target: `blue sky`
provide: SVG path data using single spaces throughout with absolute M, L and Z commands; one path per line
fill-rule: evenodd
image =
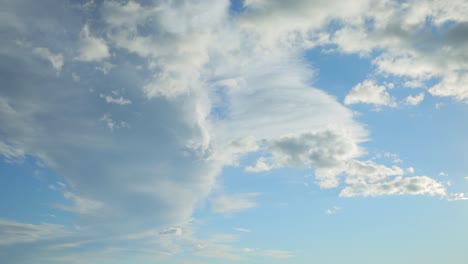
M 0 263 L 128 264 L 267 263 L 438 263 L 465 264 L 468 217 L 468 174 L 467 151 L 468 54 L 467 45 L 468 5 L 465 0 L 444 1 L 430 0 L 328 1 L 284 0 L 120 1 L 0 0 L 0 125 Z

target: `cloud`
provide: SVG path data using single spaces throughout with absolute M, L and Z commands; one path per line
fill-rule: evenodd
M 21 243 L 26 243 L 33 242 L 38 240 L 42 240 L 65 235 L 67 232 L 64 226 L 55 224 L 31 224 L 23 223 L 2 219 L 0 219 L 0 233 L 2 237 L 0 242 L 0 246 L 4 246 L 16 244 Z
M 249 233 L 252 231 L 249 229 L 243 228 L 237 227 L 239 228 L 235 228 L 236 231 L 244 233 Z
M 438 177 L 444 177 L 448 176 L 448 174 L 444 172 L 440 172 L 438 175 L 440 176 Z
M 268 171 L 272 169 L 271 166 L 266 163 L 266 161 L 265 157 L 260 157 L 256 162 L 254 166 L 249 166 L 245 167 L 245 171 L 250 172 L 254 172 L 258 173 L 259 172 Z
M 358 183 L 345 187 L 340 193 L 340 197 L 348 197 L 361 196 L 365 197 L 370 196 L 397 195 L 423 195 L 438 196 L 444 198 L 447 194 L 446 190 L 443 184 L 427 176 L 421 176 L 403 177 L 399 176 L 392 180 L 383 182 L 373 183 L 365 183 L 367 182 Z
M 110 57 L 109 49 L 104 39 L 92 36 L 90 32 L 89 25 L 85 24 L 80 34 L 80 45 L 78 50 L 79 54 L 75 59 L 80 61 L 89 62 L 97 62 Z
M 324 213 L 327 215 L 331 215 L 335 214 L 339 211 L 343 209 L 340 207 L 335 206 L 326 210 L 325 211 Z
M 261 255 L 273 258 L 280 259 L 286 259 L 294 257 L 294 256 L 290 251 L 280 250 L 265 250 L 261 252 Z
M 410 95 L 404 99 L 405 104 L 412 105 L 418 105 L 423 101 L 425 96 L 424 93 L 419 93 L 419 94 L 414 96 Z
M 181 236 L 183 233 L 182 228 L 174 227 L 170 227 L 172 228 L 169 228 L 165 230 L 159 232 L 159 234 L 164 235 L 170 235 Z
M 34 53 L 43 59 L 48 60 L 56 71 L 57 71 L 58 74 L 61 70 L 64 64 L 64 59 L 62 54 L 56 54 L 52 53 L 49 49 L 45 48 L 38 47 L 33 49 Z
M 357 104 L 361 103 L 368 104 L 372 104 L 376 106 L 386 106 L 395 107 L 396 103 L 394 99 L 386 90 L 386 86 L 376 85 L 373 81 L 367 80 L 354 86 L 345 98 L 344 103 L 348 105 L 353 104 Z
M 118 122 L 113 120 L 110 114 L 104 114 L 99 120 L 104 123 L 105 123 L 108 128 L 112 131 L 114 131 L 114 129 L 124 128 L 128 127 L 128 124 L 124 121 L 120 121 Z
M 132 101 L 128 99 L 123 98 L 122 96 L 117 98 L 112 97 L 112 96 L 101 94 L 100 93 L 100 97 L 104 99 L 107 103 L 112 104 L 124 105 L 128 105 L 132 103 Z
M 270 46 L 279 40 L 289 46 L 322 47 L 329 50 L 350 54 L 354 53 L 372 59 L 376 69 L 376 73 L 385 76 L 403 77 L 403 84 L 409 87 L 430 87 L 429 92 L 435 96 L 449 96 L 462 101 L 467 98 L 466 80 L 466 60 L 467 48 L 464 44 L 468 20 L 462 14 L 468 10 L 463 0 L 452 1 L 449 6 L 445 3 L 430 0 L 412 1 L 401 4 L 394 1 L 378 1 L 364 0 L 347 4 L 340 1 L 328 1 L 326 6 L 317 1 L 293 0 L 286 5 L 280 1 L 246 1 L 244 4 L 246 11 L 241 18 L 242 26 L 265 35 L 262 46 Z M 339 21 L 339 25 L 333 29 L 327 28 L 334 21 Z
M 243 193 L 239 194 L 235 194 L 227 195 L 227 194 L 215 197 L 211 202 L 211 208 L 215 213 L 230 214 L 254 208 L 258 206 L 252 199 L 259 195 L 256 193 Z
M 65 198 L 71 200 L 74 204 L 75 205 L 71 206 L 56 204 L 51 207 L 61 210 L 78 213 L 82 215 L 90 214 L 95 213 L 100 213 L 97 211 L 103 207 L 103 205 L 101 202 L 81 197 L 71 192 L 67 191 L 63 193 L 64 197 Z
M 315 72 L 303 62 L 304 47 L 333 46 L 334 51 L 373 56 L 370 51 L 378 49 L 382 51 L 372 58 L 378 74 L 403 76 L 406 82 L 415 79 L 427 82 L 432 76 L 443 78 L 440 87 L 428 90 L 435 95 L 465 97 L 462 84 L 465 67 L 463 39 L 457 39 L 455 33 L 464 27 L 442 29 L 449 42 L 430 37 L 428 43 L 438 48 L 434 55 L 419 49 L 420 28 L 411 26 L 426 21 L 424 11 L 435 14 L 431 23 L 441 25 L 450 19 L 458 22 L 465 17 L 463 2 L 456 1 L 457 10 L 446 10 L 442 5 L 421 5 L 438 13 L 423 9 L 419 15 L 417 5 L 410 3 L 406 11 L 385 1 L 374 4 L 374 1 L 329 1 L 326 6 L 319 1 L 245 1 L 245 12 L 235 17 L 229 11 L 230 1 L 209 0 L 196 2 L 179 1 L 140 4 L 134 1 L 87 4 L 85 9 L 73 9 L 57 0 L 25 1 L 22 5 L 7 4 L 1 13 L 19 14 L 17 16 L 0 16 L 0 33 L 3 37 L 0 45 L 0 70 L 4 89 L 0 90 L 0 151 L 9 160 L 21 159 L 28 155 L 62 177 L 71 189 L 63 194 L 73 205 L 60 205 L 57 208 L 76 213 L 83 235 L 93 237 L 95 250 L 84 248 L 58 257 L 56 263 L 70 262 L 74 258 L 89 263 L 139 253 L 150 258 L 181 251 L 184 245 L 188 251 L 201 256 L 216 256 L 238 259 L 241 249 L 228 244 L 230 240 L 198 239 L 184 225 L 190 222 L 198 205 L 211 196 L 223 167 L 241 165 L 241 157 L 254 152 L 262 157 L 245 170 L 255 172 L 286 167 L 315 168 L 317 182 L 322 188 L 343 187 L 340 195 L 348 196 L 400 195 L 400 194 L 443 195 L 447 192 L 441 184 L 426 176 L 404 177 L 402 168 L 389 167 L 369 161 L 358 161 L 365 153 L 360 145 L 368 139 L 368 131 L 357 121 L 353 113 L 330 95 L 312 85 Z M 347 102 L 392 106 L 396 103 L 384 87 L 367 80 L 352 88 Z M 217 194 L 210 200 L 213 212 L 229 214 L 257 207 L 254 193 Z M 144 233 L 144 238 L 122 249 L 110 239 Z M 35 57 L 48 60 L 56 70 L 69 70 L 76 75 L 50 76 L 50 67 L 42 67 Z M 52 257 L 42 256 L 48 252 L 45 244 L 28 253 L 35 264 L 36 255 L 44 259 L 43 264 Z M 328 22 L 337 20 L 348 25 L 339 32 L 328 32 Z M 291 257 L 290 251 L 255 251 L 273 257 Z M 128 99 L 110 95 L 113 90 L 123 91 Z M 31 46 L 17 44 L 16 39 L 31 39 Z M 374 32 L 370 32 L 366 23 L 376 23 Z M 21 228 L 44 229 L 40 224 Z M 64 69 L 58 56 L 61 55 L 68 66 Z M 82 238 L 73 237 L 67 242 L 80 242 Z M 31 56 L 31 47 L 42 47 Z M 108 104 L 120 104 L 126 107 L 114 107 Z M 146 242 L 159 246 L 148 248 Z M 106 74 L 95 71 L 100 67 Z M 95 95 L 102 94 L 104 102 Z
M 8 144 L 2 141 L 0 141 L 0 153 L 4 158 L 6 162 L 15 163 L 19 163 L 23 161 L 25 156 L 25 154 L 24 150 L 19 147 L 15 147 L 14 145 Z
M 363 150 L 358 145 L 359 140 L 353 138 L 349 131 L 338 130 L 332 128 L 315 131 L 305 132 L 301 134 L 298 133 L 285 136 L 265 142 L 265 149 L 272 155 L 271 160 L 271 165 L 265 164 L 269 169 L 273 168 L 290 167 L 310 167 L 316 169 L 316 177 L 321 187 L 331 188 L 339 185 L 337 177 L 344 169 L 348 161 L 360 156 Z M 260 171 L 262 163 L 265 163 L 265 158 L 260 158 L 254 167 L 247 167 L 252 171 L 256 170 Z
M 468 200 L 468 197 L 465 196 L 465 193 L 451 193 L 447 199 L 449 201 L 464 201 Z

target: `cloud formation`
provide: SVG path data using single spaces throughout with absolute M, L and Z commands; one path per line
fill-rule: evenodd
M 391 97 L 389 93 L 386 91 L 386 87 L 381 85 L 376 85 L 373 81 L 367 80 L 361 83 L 360 83 L 353 87 L 349 93 L 345 98 L 344 103 L 348 105 L 361 103 L 368 104 L 372 104 L 376 106 L 386 106 L 395 107 L 396 105 L 395 99 Z
M 412 1 L 399 5 L 394 1 L 303 1 L 244 1 L 244 11 L 238 14 L 231 13 L 228 0 L 184 1 L 94 1 L 75 3 L 55 0 L 37 1 L 7 1 L 0 13 L 0 71 L 3 87 L 0 91 L 0 153 L 9 161 L 21 161 L 27 155 L 33 157 L 62 177 L 71 188 L 62 194 L 74 205 L 54 205 L 55 208 L 78 214 L 86 235 L 118 237 L 133 234 L 158 235 L 157 246 L 165 252 L 181 250 L 172 240 L 177 240 L 198 255 L 238 259 L 240 249 L 227 245 L 228 241 L 201 241 L 181 227 L 189 224 L 198 205 L 209 198 L 212 212 L 228 214 L 256 207 L 252 194 L 221 194 L 211 197 L 219 176 L 225 166 L 245 165 L 245 171 L 258 172 L 282 168 L 310 168 L 315 170 L 317 184 L 323 188 L 341 188 L 340 196 L 425 195 L 465 199 L 460 195 L 450 196 L 444 185 L 427 176 L 407 176 L 399 166 L 388 167 L 362 158 L 366 152 L 360 144 L 369 139 L 369 132 L 355 118 L 354 113 L 330 95 L 312 85 L 315 73 L 302 59 L 303 50 L 315 47 L 328 48 L 333 52 L 354 53 L 371 59 L 377 75 L 399 77 L 406 83 L 423 83 L 432 96 L 449 96 L 461 101 L 468 99 L 465 34 L 467 7 L 462 0 L 453 1 L 450 9 L 436 1 Z M 395 107 L 397 103 L 384 86 L 364 79 L 351 89 L 344 102 L 347 106 L 358 103 Z M 63 233 L 61 226 L 18 224 L 6 220 L 0 224 L 6 229 L 19 228 L 18 237 L 5 240 L 28 243 L 54 232 Z M 259 250 L 258 255 L 285 258 L 293 257 L 289 251 Z M 253 152 L 261 156 L 252 164 L 241 164 L 241 158 Z M 405 98 L 406 104 L 417 105 L 424 99 L 424 93 Z M 426 23 L 439 34 L 434 35 L 426 30 Z M 42 67 L 45 60 L 53 67 Z M 105 242 L 94 242 L 106 249 Z

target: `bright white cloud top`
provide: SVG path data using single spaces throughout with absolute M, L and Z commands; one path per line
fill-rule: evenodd
M 416 211 L 436 204 L 440 211 L 452 206 L 467 209 L 464 202 L 448 203 L 467 199 L 466 165 L 448 163 L 449 157 L 463 157 L 468 146 L 466 134 L 461 133 L 451 137 L 450 131 L 468 131 L 466 123 L 455 121 L 467 114 L 468 84 L 468 4 L 465 0 L 443 1 L 431 0 L 407 1 L 385 0 L 333 1 L 279 0 L 123 1 L 0 0 L 0 81 L 0 124 L 1 184 L 15 188 L 1 194 L 0 215 L 0 263 L 216 263 L 227 261 L 244 263 L 325 262 L 326 256 L 307 254 L 307 244 L 331 243 L 326 233 L 310 234 L 306 224 L 327 227 L 336 219 L 355 213 L 367 205 L 379 208 L 408 198 L 403 210 Z M 352 75 L 365 70 L 365 75 L 356 82 L 348 81 L 339 70 L 340 56 L 368 63 L 367 70 L 347 62 Z M 453 120 L 440 135 L 440 143 L 433 142 L 428 133 L 444 125 L 425 120 L 429 116 L 435 120 Z M 440 144 L 453 147 L 446 160 L 427 158 L 427 152 L 441 152 Z M 463 251 L 454 246 L 451 263 L 461 264 Z M 294 240 L 274 237 L 280 229 L 290 230 Z M 21 184 L 12 178 L 29 170 L 34 172 Z M 415 140 L 424 137 L 426 145 L 419 149 L 412 147 L 411 134 Z M 340 83 L 338 89 L 320 86 L 318 80 Z M 450 183 L 436 176 L 440 170 L 450 171 Z M 377 141 L 381 134 L 389 135 L 391 142 Z M 19 196 L 27 190 L 40 190 L 41 194 L 31 193 Z M 398 122 L 409 117 L 415 118 L 406 125 Z M 330 66 L 335 72 L 326 74 L 322 69 Z M 319 63 L 317 58 L 332 58 L 326 63 Z M 283 214 L 280 210 L 292 210 L 296 215 Z M 418 123 L 423 135 L 414 135 Z M 460 213 L 458 219 L 468 219 L 468 214 Z M 451 111 L 440 116 L 446 106 Z M 387 261 L 402 260 L 397 255 Z M 316 212 L 314 225 L 311 211 Z

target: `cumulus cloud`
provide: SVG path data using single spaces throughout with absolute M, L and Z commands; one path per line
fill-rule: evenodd
M 385 86 L 375 84 L 373 81 L 367 80 L 353 87 L 349 93 L 345 98 L 344 102 L 348 105 L 353 104 L 357 104 L 361 103 L 366 104 L 372 104 L 378 106 L 386 106 L 395 107 L 396 103 L 394 99 L 387 91 Z
M 254 166 L 249 166 L 245 167 L 245 170 L 249 172 L 259 172 L 268 171 L 272 169 L 270 165 L 267 164 L 265 157 L 260 157 L 256 162 Z
M 365 196 L 363 197 L 371 196 L 394 195 L 422 195 L 439 196 L 443 198 L 447 195 L 445 186 L 441 183 L 427 176 L 421 176 L 403 177 L 399 176 L 392 180 L 384 182 L 372 183 L 363 182 L 354 184 L 346 187 L 340 192 L 340 196 L 342 197 Z
M 418 105 L 423 101 L 425 96 L 424 93 L 419 93 L 419 94 L 414 96 L 410 95 L 404 99 L 404 102 L 409 105 Z
M 257 172 L 286 167 L 309 167 L 315 169 L 318 184 L 322 187 L 339 187 L 342 176 L 345 185 L 341 193 L 343 197 L 411 194 L 444 196 L 447 191 L 440 183 L 426 176 L 405 177 L 402 169 L 358 160 L 365 152 L 359 145 L 369 137 L 366 129 L 356 121 L 352 112 L 326 93 L 312 86 L 314 73 L 300 57 L 304 48 L 333 45 L 333 50 L 370 56 L 375 48 L 383 51 L 372 59 L 378 74 L 388 74 L 426 82 L 436 76 L 443 80 L 428 90 L 431 94 L 466 98 L 463 83 L 466 77 L 465 40 L 455 36 L 465 27 L 457 25 L 466 17 L 464 1 L 453 1 L 454 11 L 426 0 L 421 6 L 411 2 L 404 8 L 386 1 L 328 1 L 326 6 L 320 1 L 244 1 L 245 12 L 232 19 L 228 1 L 162 1 L 158 4 L 109 1 L 72 10 L 58 0 L 36 2 L 24 0 L 25 5 L 8 4 L 6 8 L 25 20 L 1 16 L 0 31 L 0 70 L 4 89 L 0 89 L 0 151 L 6 159 L 15 160 L 30 155 L 63 178 L 72 189 L 63 195 L 74 204 L 56 207 L 80 215 L 79 224 L 98 237 L 115 237 L 155 229 L 148 237 L 158 237 L 157 245 L 168 252 L 180 250 L 170 239 L 182 239 L 187 247 L 202 256 L 216 255 L 236 259 L 241 250 L 228 245 L 228 241 L 204 241 L 177 227 L 189 222 L 197 205 L 211 195 L 224 166 L 237 164 L 247 153 L 258 152 L 263 156 L 245 170 Z M 385 87 L 370 81 L 364 81 L 353 88 L 345 100 L 345 104 L 368 103 L 378 106 L 392 106 L 396 104 Z M 210 200 L 213 212 L 229 214 L 257 207 L 254 194 L 221 194 Z M 52 63 L 53 73 L 62 70 L 64 60 L 74 74 L 59 79 L 49 73 L 50 67 L 41 67 L 31 55 L 31 48 L 14 42 L 26 37 L 34 43 L 34 54 Z M 443 38 L 416 34 L 426 22 L 426 14 L 434 14 L 431 22 L 442 31 Z M 291 252 L 260 250 L 257 254 L 282 258 L 291 257 Z M 337 20 L 348 25 L 337 32 L 327 32 L 329 22 Z M 423 50 L 418 39 L 438 48 L 435 54 Z M 115 89 L 125 92 L 127 98 L 109 95 Z M 455 27 L 440 28 L 447 21 L 455 21 Z M 92 262 L 103 255 L 86 258 Z M 96 72 L 97 66 L 107 74 Z M 29 9 L 20 13 L 19 6 Z M 126 105 L 114 108 L 108 104 Z M 37 230 L 38 226 L 23 226 Z

